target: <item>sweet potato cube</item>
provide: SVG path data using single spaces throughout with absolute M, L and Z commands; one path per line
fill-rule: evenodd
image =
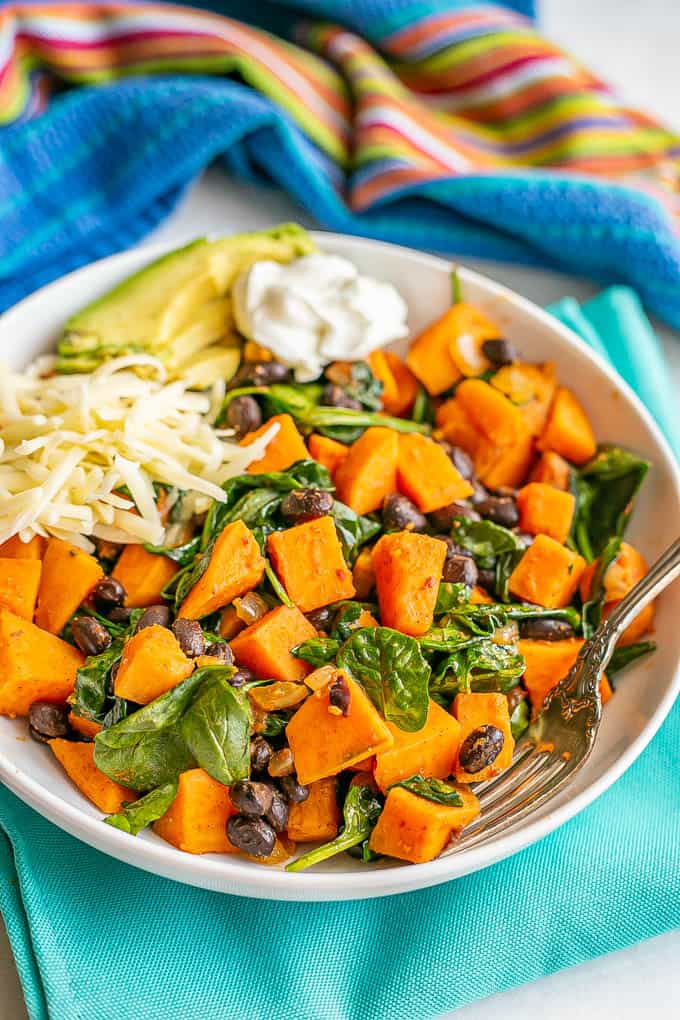
M 434 701 L 430 701 L 426 725 L 420 731 L 408 732 L 400 729 L 391 723 L 386 723 L 394 738 L 392 747 L 376 756 L 375 781 L 384 793 L 395 783 L 415 775 L 445 779 L 452 774 L 460 741 L 461 727 L 457 720 Z
M 4 608 L 0 607 L 0 714 L 12 717 L 26 715 L 31 704 L 36 700 L 65 701 L 73 691 L 77 670 L 84 660 L 82 654 L 73 646 Z
M 548 693 L 565 677 L 575 663 L 583 643 L 582 639 L 573 638 L 557 641 L 546 641 L 522 639 L 518 642 L 518 649 L 525 661 L 526 670 L 523 680 L 528 692 L 535 713 L 540 710 Z M 612 691 L 608 680 L 604 674 L 599 685 L 603 704 L 611 697 Z
M 539 534 L 534 540 L 510 575 L 509 584 L 509 591 L 518 598 L 548 608 L 559 608 L 567 606 L 571 601 L 577 589 L 586 564 L 584 559 L 547 535 Z
M 560 387 L 557 391 L 545 428 L 538 441 L 538 449 L 555 451 L 572 463 L 581 465 L 587 462 L 595 455 L 597 447 L 592 427 L 583 408 L 573 393 L 565 387 Z
M 258 429 L 246 435 L 240 442 L 240 446 L 248 446 L 266 432 L 274 422 L 280 426 L 278 431 L 268 443 L 263 457 L 251 463 L 247 469 L 249 473 L 265 473 L 285 470 L 298 461 L 308 459 L 309 453 L 292 417 L 287 414 L 281 414 L 272 417 Z
M 568 462 L 559 454 L 553 451 L 545 451 L 539 455 L 528 479 L 532 482 L 539 482 L 547 484 L 564 491 L 569 490 L 571 468 Z
M 561 543 L 565 542 L 570 533 L 575 507 L 575 498 L 572 493 L 563 491 L 545 483 L 532 482 L 519 490 L 517 497 L 517 504 L 520 514 L 520 529 L 534 535 L 543 533 Z
M 507 698 L 503 694 L 491 693 L 458 694 L 455 699 L 453 711 L 461 726 L 460 744 L 474 731 L 483 725 L 492 725 L 503 733 L 504 740 L 502 749 L 496 759 L 488 766 L 473 774 L 468 772 L 457 763 L 455 771 L 456 779 L 463 783 L 484 781 L 499 774 L 512 763 L 514 744 L 511 730 Z
M 474 425 L 470 417 L 460 403 L 454 397 L 443 403 L 436 412 L 436 420 L 437 430 L 434 437 L 444 439 L 452 444 L 461 448 L 474 457 L 478 446 L 483 437 Z
M 336 781 L 334 777 L 317 780 L 309 785 L 309 797 L 301 803 L 290 804 L 287 832 L 289 838 L 297 842 L 326 841 L 336 837 L 341 819 L 341 813 L 337 802 Z
M 78 715 L 70 710 L 68 720 L 71 728 L 83 736 L 90 738 L 94 738 L 102 729 L 101 724 Z
M 384 410 L 387 414 L 395 416 L 403 416 L 409 413 L 415 401 L 419 388 L 418 381 L 410 369 L 398 355 L 388 350 L 379 350 L 373 352 L 368 359 L 373 373 L 383 384 L 383 391 L 381 397 Z
M 350 703 L 348 716 L 334 714 L 329 709 L 329 686 L 325 685 L 310 695 L 293 716 L 286 728 L 287 739 L 293 754 L 299 781 L 305 785 L 336 774 L 362 759 L 385 750 L 393 744 L 392 733 L 363 690 L 352 678 L 346 677 L 350 692 Z
M 126 802 L 132 802 L 139 796 L 131 790 L 115 782 L 97 768 L 94 762 L 94 744 L 57 738 L 49 741 L 50 748 L 72 781 L 84 796 L 88 798 L 99 810 L 106 814 L 111 814 L 120 810 Z
M 383 625 L 413 636 L 421 636 L 431 627 L 446 553 L 446 544 L 432 537 L 410 532 L 400 532 L 382 536 L 374 548 L 373 558 L 380 615 Z
M 124 586 L 126 592 L 125 605 L 130 608 L 146 607 L 157 604 L 162 601 L 162 591 L 179 570 L 178 564 L 168 557 L 151 553 L 139 544 L 130 544 L 125 547 L 111 574 Z
M 373 546 L 364 546 L 355 561 L 352 572 L 356 598 L 360 600 L 367 600 L 375 586 L 375 575 L 373 565 Z
M 0 604 L 17 615 L 29 620 L 33 619 L 43 563 L 38 559 L 0 558 Z
M 453 354 L 460 348 L 464 337 L 473 343 L 500 336 L 498 328 L 486 318 L 479 309 L 464 302 L 458 302 L 450 307 L 441 317 L 425 329 L 414 341 L 407 356 L 407 365 L 425 387 L 431 395 L 438 395 L 451 387 L 461 376 L 461 372 Z
M 177 795 L 165 814 L 152 825 L 155 833 L 182 851 L 195 854 L 210 853 L 233 853 L 237 850 L 228 839 L 226 828 L 228 819 L 236 813 L 229 796 L 229 789 L 217 781 L 201 768 L 196 768 L 180 774 Z
M 42 570 L 35 621 L 38 626 L 54 634 L 58 634 L 63 628 L 75 611 L 87 597 L 104 573 L 96 558 L 67 542 L 54 538 L 49 538 L 42 563 Z
M 365 514 L 381 508 L 385 496 L 396 490 L 396 476 L 398 453 L 398 436 L 391 428 L 371 427 L 349 448 L 349 454 L 336 471 L 335 480 L 337 497 L 357 513 Z
M 375 852 L 413 863 L 424 863 L 437 857 L 446 847 L 452 838 L 459 833 L 476 818 L 480 810 L 479 802 L 471 791 L 463 789 L 458 791 L 464 803 L 459 807 L 439 804 L 419 796 L 401 787 L 394 787 L 389 793 L 383 810 L 369 840 L 369 848 Z
M 399 450 L 397 470 L 397 489 L 415 503 L 421 511 L 428 513 L 458 500 L 467 498 L 473 491 L 471 484 L 460 474 L 442 447 L 432 439 L 418 434 L 404 434 L 399 437 Z
M 353 597 L 355 593 L 351 570 L 346 563 L 332 516 L 318 518 L 270 535 L 267 542 L 268 550 L 274 569 L 291 600 L 304 612 L 309 612 L 337 601 Z
M 348 446 L 330 438 L 317 434 L 312 434 L 308 440 L 309 453 L 312 458 L 327 468 L 332 478 L 340 465 L 345 459 L 350 451 Z
M 477 431 L 489 440 L 501 446 L 510 446 L 517 435 L 522 434 L 527 430 L 519 408 L 497 389 L 481 379 L 466 379 L 456 389 L 456 400 L 467 414 Z
M 475 470 L 480 481 L 489 488 L 494 489 L 506 486 L 516 487 L 524 481 L 530 468 L 534 450 L 534 440 L 527 426 L 522 422 L 519 429 L 513 436 L 510 442 L 506 444 L 482 436 L 474 451 Z
M 557 386 L 555 371 L 553 363 L 537 364 L 516 362 L 499 368 L 490 381 L 492 386 L 506 395 L 519 409 L 524 421 L 534 436 L 540 435 L 544 428 Z
M 381 403 L 385 413 L 394 414 L 393 407 L 398 395 L 397 384 L 386 357 L 386 351 L 377 349 L 370 353 L 367 359 L 373 376 L 382 383 Z
M 300 644 L 317 636 L 316 630 L 299 609 L 280 605 L 269 612 L 258 621 L 240 632 L 230 643 L 237 663 L 248 668 L 259 678 L 283 681 L 300 681 L 311 671 L 312 666 L 291 654 L 291 649 Z
M 194 664 L 183 652 L 173 633 L 165 627 L 155 625 L 142 629 L 126 642 L 114 683 L 115 696 L 140 704 L 147 704 L 185 679 L 193 672 Z
M 47 540 L 41 536 L 35 535 L 26 543 L 21 540 L 18 534 L 0 544 L 0 558 L 38 559 L 42 559 L 46 546 Z
M 212 549 L 207 569 L 188 593 L 180 608 L 179 617 L 198 619 L 226 605 L 256 587 L 262 579 L 266 563 L 254 536 L 244 523 L 239 520 L 227 525 L 219 535 Z

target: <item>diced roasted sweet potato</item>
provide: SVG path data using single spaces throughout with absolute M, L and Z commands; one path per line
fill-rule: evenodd
M 546 534 L 561 543 L 565 542 L 570 533 L 576 502 L 573 493 L 560 490 L 546 483 L 532 482 L 519 490 L 517 494 L 517 504 L 520 514 L 520 529 L 533 535 Z
M 391 429 L 380 427 L 367 428 L 364 433 L 349 449 L 349 454 L 336 471 L 335 479 L 337 498 L 359 514 L 365 514 L 380 508 L 385 496 L 396 490 L 396 476 L 398 453 L 398 442 L 397 433 Z
M 518 487 L 526 477 L 530 467 L 534 451 L 534 440 L 527 426 L 523 422 L 511 442 L 504 445 L 495 440 L 481 437 L 474 451 L 475 469 L 479 480 L 491 490 L 507 486 Z
M 456 719 L 433 701 L 430 701 L 427 722 L 421 730 L 407 733 L 388 721 L 387 725 L 394 738 L 392 747 L 376 756 L 375 781 L 384 793 L 395 783 L 418 774 L 428 778 L 446 779 L 452 774 L 460 741 L 461 726 Z
M 330 438 L 314 433 L 308 438 L 308 444 L 310 456 L 319 463 L 326 467 L 333 479 L 340 464 L 344 462 L 349 452 L 348 446 Z
M 84 796 L 88 798 L 103 813 L 110 814 L 119 811 L 126 802 L 137 800 L 138 794 L 114 781 L 98 769 L 94 762 L 94 744 L 57 738 L 49 741 L 50 748 L 72 781 Z
M 645 575 L 648 569 L 647 562 L 637 549 L 628 543 L 622 542 L 617 557 L 607 570 L 604 577 L 604 597 L 603 616 L 608 616 L 618 604 Z M 641 611 L 625 631 L 618 643 L 622 646 L 636 642 L 648 631 L 652 628 L 655 612 L 655 603 L 651 603 Z M 581 578 L 580 587 L 581 598 L 585 603 L 592 595 L 591 590 L 592 580 L 598 560 L 586 567 Z
M 0 607 L 0 714 L 13 717 L 26 715 L 31 704 L 38 700 L 64 702 L 73 691 L 77 670 L 84 660 L 80 652 L 74 647 L 6 609 Z
M 434 438 L 444 439 L 453 445 L 461 448 L 467 452 L 474 458 L 479 444 L 483 438 L 481 433 L 476 429 L 470 417 L 457 399 L 451 398 L 440 405 L 436 413 L 436 420 L 437 430 Z
M 226 605 L 256 587 L 262 579 L 266 564 L 254 536 L 241 519 L 227 525 L 219 535 L 212 550 L 207 568 L 189 592 L 181 605 L 179 616 L 194 619 L 204 616 Z
M 461 376 L 461 366 L 472 374 L 481 369 L 476 361 L 472 365 L 470 347 L 478 348 L 484 340 L 499 337 L 498 328 L 477 308 L 465 302 L 458 302 L 450 307 L 440 318 L 425 329 L 414 341 L 407 356 L 407 364 L 431 395 L 438 395 L 451 387 Z
M 373 558 L 380 615 L 383 624 L 413 636 L 419 636 L 425 633 L 431 626 L 446 553 L 446 545 L 437 539 L 411 532 L 399 532 L 382 536 L 374 548 Z
M 345 562 L 333 517 L 326 516 L 311 520 L 285 530 L 272 533 L 268 538 L 267 547 L 275 571 L 291 600 L 304 612 L 309 612 L 343 599 L 352 598 L 355 592 L 351 571 Z
M 317 636 L 316 630 L 299 609 L 280 606 L 269 612 L 258 621 L 240 632 L 230 643 L 237 663 L 248 668 L 259 678 L 286 681 L 301 681 L 311 670 L 312 666 L 290 654 L 292 648 Z
M 582 639 L 573 638 L 557 641 L 548 641 L 521 639 L 518 643 L 518 650 L 525 660 L 526 668 L 523 680 L 528 692 L 535 714 L 540 710 L 547 695 L 567 674 L 574 664 L 583 643 Z M 611 687 L 605 675 L 601 678 L 600 691 L 603 703 L 611 697 Z
M 345 676 L 351 695 L 348 716 L 335 714 L 329 711 L 329 686 L 325 685 L 310 695 L 293 716 L 286 728 L 287 739 L 293 753 L 298 780 L 305 785 L 336 774 L 362 759 L 387 749 L 393 742 L 392 734 L 364 691 L 354 680 Z
M 490 381 L 492 386 L 500 390 L 518 407 L 525 422 L 534 436 L 540 435 L 544 428 L 557 386 L 554 366 L 552 363 L 538 364 L 516 362 L 499 368 Z
M 93 557 L 70 543 L 54 538 L 49 538 L 42 563 L 42 570 L 35 621 L 38 626 L 54 634 L 58 634 L 63 628 L 75 611 L 89 595 L 97 582 L 104 574 L 99 562 Z
M 560 490 L 567 491 L 569 487 L 571 469 L 569 463 L 559 454 L 553 451 L 544 451 L 539 457 L 531 471 L 530 482 L 538 482 L 550 485 Z
M 569 604 L 578 588 L 579 582 L 586 565 L 584 559 L 547 535 L 540 534 L 536 537 L 512 572 L 509 581 L 509 591 L 518 598 L 549 608 L 560 608 Z
M 497 389 L 481 379 L 466 379 L 456 389 L 456 400 L 463 408 L 474 426 L 484 437 L 500 446 L 510 446 L 518 435 L 525 433 L 526 427 L 519 408 Z
M 153 826 L 154 831 L 165 840 L 183 851 L 196 854 L 209 853 L 233 853 L 237 851 L 228 839 L 226 830 L 228 819 L 236 813 L 229 796 L 229 789 L 217 781 L 201 768 L 196 768 L 180 774 L 177 795 L 168 810 Z
M 341 814 L 337 800 L 337 784 L 334 776 L 318 780 L 310 784 L 308 798 L 303 802 L 290 804 L 287 831 L 289 838 L 297 842 L 325 841 L 335 839 L 341 819 Z
M 493 604 L 494 600 L 483 587 L 475 586 L 472 590 L 470 596 L 470 602 L 473 604 Z
M 442 447 L 432 439 L 418 434 L 404 434 L 399 437 L 399 449 L 397 469 L 397 489 L 417 505 L 420 510 L 426 513 L 436 510 L 457 500 L 464 499 L 471 495 L 473 491 L 471 484 L 460 474 Z
M 456 835 L 476 818 L 480 810 L 479 802 L 471 790 L 459 789 L 462 806 L 443 805 L 421 797 L 401 787 L 394 787 L 389 793 L 383 810 L 369 840 L 369 848 L 375 852 L 413 863 L 424 863 L 434 859 L 445 849 L 452 837 Z
M 366 600 L 374 589 L 375 585 L 375 575 L 373 567 L 373 546 L 365 546 L 361 551 L 354 564 L 352 572 L 356 598 L 360 600 Z
M 272 417 L 258 429 L 246 435 L 240 442 L 240 446 L 247 446 L 266 432 L 273 423 L 278 423 L 279 429 L 277 433 L 269 442 L 266 448 L 264 456 L 248 466 L 248 473 L 265 473 L 285 470 L 298 461 L 309 458 L 308 451 L 292 417 L 287 414 L 280 414 Z
M 163 626 L 155 625 L 142 629 L 126 642 L 114 683 L 115 696 L 140 704 L 147 704 L 185 679 L 193 672 L 194 664 L 183 652 L 173 633 Z
M 93 738 L 100 732 L 102 728 L 101 724 L 78 715 L 70 710 L 68 718 L 71 728 L 82 735 L 89 738 Z
M 404 416 L 410 412 L 418 392 L 418 381 L 409 368 L 393 351 L 379 350 L 372 353 L 369 357 L 369 363 L 373 373 L 383 384 L 383 392 L 381 397 L 384 409 L 387 414 L 395 416 Z
M 543 450 L 551 450 L 560 454 L 569 461 L 576 464 L 584 464 L 594 456 L 597 448 L 592 426 L 581 404 L 570 390 L 561 386 L 557 391 L 545 428 L 538 441 L 538 449 Z
M 124 586 L 126 592 L 125 605 L 131 608 L 147 607 L 162 602 L 162 591 L 179 570 L 178 564 L 168 557 L 147 552 L 141 544 L 130 544 L 125 547 L 111 574 Z
M 7 558 L 32 559 L 42 559 L 46 545 L 46 539 L 37 535 L 32 538 L 26 543 L 22 541 L 17 534 L 0 545 L 0 558 Z
M 492 763 L 476 773 L 469 773 L 458 763 L 455 769 L 456 780 L 463 783 L 484 781 L 499 774 L 513 762 L 514 742 L 511 731 L 507 697 L 503 694 L 493 693 L 464 693 L 456 696 L 453 711 L 461 727 L 460 746 L 474 730 L 486 725 L 494 726 L 502 732 L 504 740 L 501 751 Z
M 17 615 L 29 620 L 33 619 L 40 581 L 42 564 L 39 559 L 0 558 L 0 604 Z

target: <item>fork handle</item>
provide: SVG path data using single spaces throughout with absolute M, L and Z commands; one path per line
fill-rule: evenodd
M 622 600 L 607 619 L 608 628 L 612 637 L 617 640 L 637 615 L 680 575 L 680 536 L 657 560 L 646 574 Z

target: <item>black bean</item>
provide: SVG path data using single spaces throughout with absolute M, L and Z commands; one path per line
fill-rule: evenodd
M 271 806 L 264 817 L 276 832 L 284 831 L 288 823 L 289 810 L 287 802 L 279 792 L 274 789 Z
M 252 769 L 256 771 L 262 771 L 266 770 L 274 750 L 266 739 L 259 734 L 252 739 L 250 746 L 250 756 Z
M 328 631 L 331 627 L 335 616 L 336 611 L 335 607 L 325 606 L 305 614 L 309 622 L 318 630 Z
M 283 794 L 290 803 L 303 803 L 309 796 L 309 787 L 299 783 L 297 776 L 293 774 L 288 776 L 281 777 L 279 784 Z
M 329 710 L 336 714 L 346 717 L 349 715 L 351 700 L 351 694 L 346 677 L 342 673 L 338 672 L 334 676 L 329 685 Z
M 227 825 L 227 834 L 230 841 L 237 849 L 252 856 L 263 858 L 268 857 L 273 851 L 276 840 L 276 835 L 273 828 L 262 818 L 242 815 L 236 815 L 229 818 Z
M 475 474 L 474 462 L 471 456 L 464 450 L 460 447 L 453 445 L 445 440 L 439 440 L 438 443 L 443 448 L 461 476 L 467 480 L 472 480 Z
M 320 489 L 308 488 L 294 490 L 288 493 L 283 500 L 281 506 L 281 515 L 287 523 L 296 524 L 322 517 L 330 513 L 335 502 L 331 493 Z
M 135 634 L 146 628 L 155 625 L 163 627 L 169 627 L 171 620 L 171 612 L 168 606 L 161 604 L 146 608 L 138 620 L 135 630 Z
M 75 618 L 71 626 L 71 632 L 76 645 L 86 655 L 97 655 L 106 650 L 112 644 L 112 638 L 108 630 L 97 620 L 92 617 L 83 616 Z
M 242 687 L 253 680 L 253 675 L 250 670 L 245 669 L 241 669 L 236 671 L 228 680 L 229 684 L 234 688 L 238 688 Z
M 341 386 L 333 383 L 329 383 L 324 388 L 321 401 L 321 405 L 358 410 L 362 410 L 362 405 L 359 401 L 349 396 Z
M 492 725 L 483 725 L 470 733 L 461 746 L 459 753 L 459 762 L 463 769 L 472 774 L 477 773 L 494 762 L 503 749 L 504 741 L 504 736 L 501 730 Z
M 478 568 L 478 584 L 489 592 L 493 592 L 495 588 L 495 580 L 496 582 L 495 571 L 493 568 Z
M 29 708 L 28 717 L 30 735 L 39 742 L 45 742 L 50 739 L 64 737 L 69 734 L 70 728 L 68 720 L 69 706 L 61 703 L 54 703 L 40 700 L 32 703 Z
M 236 396 L 228 405 L 226 417 L 228 425 L 234 429 L 236 435 L 239 439 L 248 433 L 257 429 L 262 423 L 262 414 L 259 406 L 255 398 L 249 395 Z
M 209 645 L 206 649 L 206 654 L 219 659 L 221 664 L 226 665 L 232 665 L 234 662 L 234 656 L 230 645 L 226 641 L 222 641 Z M 253 678 L 249 671 L 245 671 L 242 684 Z M 238 682 L 234 684 L 235 676 L 229 681 L 233 686 L 239 686 Z M 246 678 L 245 673 L 248 674 Z
M 108 613 L 108 618 L 110 622 L 123 625 L 128 624 L 132 614 L 132 609 L 120 606 L 113 609 Z
M 448 535 L 444 534 L 438 534 L 433 536 L 436 539 L 445 543 L 447 547 L 446 557 L 448 559 L 454 556 L 464 556 L 472 558 L 472 554 L 461 546 L 457 545 L 453 539 Z
M 455 501 L 447 505 L 431 512 L 428 516 L 433 527 L 440 531 L 446 532 L 451 530 L 453 523 L 455 517 L 463 516 L 471 520 L 477 521 L 481 519 L 479 513 L 466 503 Z
M 194 658 L 204 654 L 206 647 L 206 641 L 200 623 L 196 620 L 181 618 L 177 618 L 172 625 L 172 630 L 182 650 L 187 657 Z
M 122 584 L 114 577 L 104 577 L 98 581 L 92 593 L 92 598 L 96 609 L 102 614 L 107 615 L 114 609 L 122 606 L 126 596 L 126 591 Z
M 476 480 L 470 482 L 473 486 L 473 492 L 470 498 L 472 505 L 476 507 L 478 503 L 487 499 L 489 495 L 488 491 L 482 483 Z
M 427 519 L 410 499 L 397 493 L 391 493 L 385 497 L 382 509 L 382 518 L 383 528 L 388 531 L 405 531 L 422 532 L 427 528 Z
M 231 390 L 244 385 L 265 386 L 286 381 L 289 377 L 289 369 L 284 365 L 275 361 L 267 362 L 244 362 L 230 382 L 227 388 Z
M 268 812 L 271 806 L 274 792 L 272 786 L 266 783 L 259 782 L 245 779 L 233 783 L 230 788 L 230 798 L 234 806 L 239 813 L 247 815 L 262 816 Z
M 442 575 L 442 579 L 447 582 L 460 583 L 473 587 L 477 584 L 478 576 L 478 569 L 474 560 L 468 555 L 460 555 L 456 554 L 447 558 L 445 562 Z
M 542 618 L 519 620 L 519 627 L 520 637 L 525 639 L 554 641 L 572 638 L 574 634 L 574 630 L 568 622 L 556 619 Z
M 517 350 L 511 342 L 505 339 L 488 339 L 482 343 L 482 351 L 486 358 L 490 361 L 493 366 L 500 367 L 507 365 L 519 360 L 519 356 Z
M 495 497 L 497 496 L 489 496 L 484 500 L 476 504 L 476 508 L 482 517 L 496 524 L 509 528 L 516 526 L 519 520 L 519 514 L 515 500 L 511 497 L 507 496 Z

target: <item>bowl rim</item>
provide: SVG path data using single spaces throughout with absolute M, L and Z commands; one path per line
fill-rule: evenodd
M 564 824 L 603 793 L 629 768 L 657 733 L 680 691 L 680 659 L 666 690 L 641 732 L 603 772 L 580 793 L 536 819 L 528 820 L 487 844 L 457 855 L 443 856 L 423 865 L 394 865 L 369 871 L 292 873 L 276 868 L 235 866 L 229 855 L 189 855 L 168 844 L 137 840 L 66 802 L 12 762 L 0 746 L 0 779 L 20 798 L 67 833 L 120 860 L 163 877 L 219 891 L 259 898 L 305 901 L 375 898 L 433 886 L 487 867 L 524 849 Z M 401 255 L 425 268 L 458 272 L 462 281 L 479 285 L 492 297 L 501 299 L 565 341 L 583 360 L 594 362 L 641 419 L 660 449 L 680 501 L 680 468 L 665 437 L 641 400 L 605 359 L 591 349 L 576 333 L 531 301 L 511 289 L 452 260 L 399 245 L 351 235 L 320 231 L 309 231 L 319 245 L 349 246 Z M 11 328 L 13 317 L 69 281 L 86 276 L 103 264 L 149 261 L 174 249 L 171 243 L 139 246 L 92 262 L 63 276 L 25 297 L 0 316 L 0 334 Z

